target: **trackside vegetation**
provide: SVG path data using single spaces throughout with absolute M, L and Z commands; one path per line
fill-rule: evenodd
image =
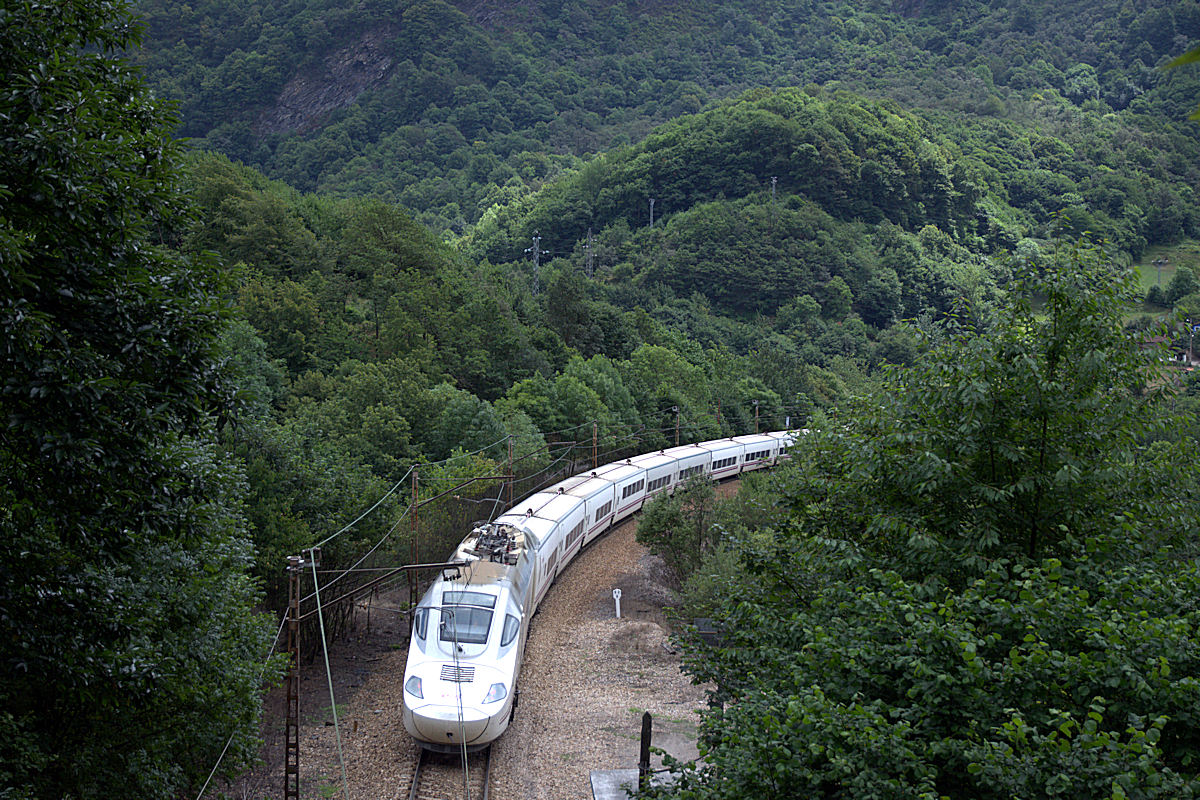
M 180 147 L 170 137 L 173 121 L 119 54 L 137 39 L 119 5 L 82 0 L 51 4 L 3 4 L 0 14 L 0 326 L 4 367 L 0 381 L 0 712 L 0 798 L 171 798 L 201 783 L 228 741 L 227 774 L 251 760 L 257 749 L 260 680 L 274 625 L 251 609 L 260 594 L 247 573 L 254 557 L 245 526 L 243 470 L 215 444 L 218 424 L 234 411 L 234 389 L 220 365 L 219 336 L 229 318 L 226 278 L 215 258 L 182 256 L 170 246 L 186 220 L 188 199 L 180 189 Z
M 932 331 L 914 364 L 888 372 L 880 388 L 816 427 L 795 451 L 795 462 L 751 487 L 757 502 L 776 506 L 770 527 L 729 533 L 724 544 L 740 556 L 733 567 L 725 557 L 697 569 L 698 580 L 722 582 L 713 616 L 723 631 L 719 648 L 689 638 L 685 663 L 697 681 L 711 682 L 717 707 L 702 714 L 701 762 L 676 766 L 679 784 L 647 796 L 697 798 L 782 797 L 1189 797 L 1198 789 L 1200 662 L 1195 482 L 1191 479 L 1189 446 L 1162 438 L 1171 418 L 1173 383 L 1163 381 L 1158 357 L 1122 328 L 1122 311 L 1134 288 L 1131 277 L 1092 247 L 1065 244 L 1024 273 L 1003 309 L 975 324 L 952 317 Z

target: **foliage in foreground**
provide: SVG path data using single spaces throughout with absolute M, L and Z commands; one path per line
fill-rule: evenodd
M 1047 299 L 1041 311 L 1015 296 L 1011 310 L 982 330 L 948 328 L 910 370 L 894 376 L 886 391 L 804 441 L 795 469 L 772 481 L 789 513 L 774 529 L 732 539 L 742 558 L 716 613 L 726 631 L 719 650 L 690 640 L 686 665 L 698 681 L 711 681 L 722 707 L 705 713 L 701 738 L 702 764 L 679 765 L 680 784 L 653 794 L 691 798 L 780 797 L 1185 797 L 1197 794 L 1200 759 L 1200 648 L 1196 638 L 1200 581 L 1190 537 L 1199 522 L 1184 449 L 1152 437 L 1162 410 L 1161 373 L 1121 329 L 1121 301 L 1132 289 L 1096 251 L 1071 246 L 1027 280 L 1025 294 Z
M 721 682 L 730 707 L 706 716 L 705 766 L 689 770 L 676 796 L 713 798 L 782 797 L 1192 797 L 1200 726 L 1195 709 L 1200 695 L 1200 649 L 1193 636 L 1200 618 L 1194 602 L 1200 576 L 1192 566 L 1172 572 L 1098 564 L 1080 553 L 1071 569 L 1054 558 L 1032 567 L 998 563 L 960 592 L 937 592 L 890 571 L 875 570 L 825 585 L 803 609 L 781 614 L 777 604 L 747 605 L 726 617 L 727 646 L 745 650 L 723 657 L 706 672 Z
M 693 573 L 706 556 L 713 551 L 718 542 L 711 520 L 715 493 L 708 478 L 693 478 L 672 494 L 661 494 L 648 503 L 639 517 L 636 537 L 638 542 L 648 547 L 654 554 L 662 557 L 668 569 L 677 581 Z
M 239 471 L 213 445 L 215 419 L 232 408 L 216 362 L 216 340 L 224 320 L 219 273 L 210 259 L 181 257 L 160 244 L 183 212 L 171 124 L 130 69 L 116 56 L 136 38 L 119 5 L 87 1 L 0 5 L 0 248 L 0 340 L 5 365 L 0 390 L 0 642 L 0 798 L 170 798 L 199 785 L 232 735 L 227 771 L 245 763 L 256 752 L 261 660 L 270 634 L 250 609 L 257 593 L 245 573 L 252 555 L 244 537 Z

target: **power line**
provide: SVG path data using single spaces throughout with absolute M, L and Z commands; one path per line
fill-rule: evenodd
M 351 800 L 349 792 L 339 727 L 336 703 L 328 654 L 328 648 L 324 626 L 322 608 L 319 596 L 319 588 L 317 572 L 317 559 L 313 557 L 310 561 L 312 567 L 314 586 L 314 593 L 317 599 L 317 612 L 329 692 L 332 715 L 345 800 Z
M 539 291 L 540 269 L 540 259 L 541 255 L 549 254 L 549 251 L 542 250 L 540 244 L 542 238 L 537 230 L 535 230 L 532 239 L 532 246 L 525 249 L 525 253 L 532 254 L 533 268 L 533 276 L 532 293 L 535 297 Z
M 361 514 L 356 519 L 325 539 L 318 543 L 315 547 L 320 548 L 337 537 L 349 530 L 360 521 L 370 514 L 377 508 L 403 484 L 411 473 L 413 468 L 411 466 L 408 472 L 372 506 Z
M 236 734 L 236 728 L 230 735 L 217 760 L 197 796 L 197 800 L 201 800 L 228 750 Z M 276 634 L 269 648 L 258 678 L 260 684 L 269 664 L 284 628 L 288 620 L 287 615 L 284 614 Z

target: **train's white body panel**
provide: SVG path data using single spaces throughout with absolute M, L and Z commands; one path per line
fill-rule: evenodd
M 786 451 L 798 441 L 799 437 L 807 433 L 807 429 L 803 429 L 799 431 L 789 431 L 771 432 L 763 435 L 771 437 L 779 441 L 780 450 L 779 455 L 779 460 L 785 460 L 789 457 Z
M 741 458 L 745 449 L 743 445 L 732 439 L 701 443 L 695 446 L 710 451 L 711 457 L 708 473 L 713 480 L 719 480 L 731 477 L 739 473 L 741 469 Z
M 712 457 L 710 451 L 697 445 L 686 445 L 664 450 L 663 454 L 676 461 L 674 486 L 678 487 L 695 474 L 709 474 Z
M 551 488 L 561 487 L 565 493 L 583 499 L 586 511 L 583 544 L 586 545 L 612 524 L 615 505 L 615 494 L 613 482 L 605 479 L 586 474 L 567 479 Z
M 745 449 L 742 458 L 742 471 L 758 469 L 775 465 L 778 461 L 781 447 L 781 439 L 770 434 L 751 435 L 732 437 L 732 441 L 738 442 Z
M 402 715 L 406 730 L 427 748 L 441 750 L 476 749 L 487 745 L 506 730 L 516 703 L 516 688 L 529 622 L 550 585 L 586 544 L 642 507 L 647 500 L 663 492 L 671 492 L 697 474 L 717 480 L 780 463 L 799 436 L 796 432 L 780 431 L 685 445 L 608 464 L 562 481 L 532 495 L 491 522 L 476 527 L 450 558 L 465 565 L 445 572 L 427 591 L 414 614 L 413 634 L 405 671 Z
M 634 458 L 628 462 L 645 471 L 646 487 L 643 503 L 664 492 L 670 493 L 675 485 L 675 474 L 678 461 L 664 452 L 644 454 Z

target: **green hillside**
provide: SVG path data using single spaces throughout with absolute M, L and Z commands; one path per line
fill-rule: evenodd
M 180 244 L 189 251 L 216 250 L 238 275 L 237 307 L 245 325 L 229 340 L 263 430 L 230 445 L 253 464 L 264 446 L 284 471 L 251 469 L 260 551 L 282 553 L 393 481 L 413 463 L 483 446 L 517 430 L 544 436 L 597 419 L 602 437 L 667 427 L 678 409 L 686 438 L 748 429 L 753 407 L 770 420 L 802 419 L 872 384 L 878 364 L 911 362 L 920 351 L 914 331 L 967 308 L 979 324 L 1011 302 L 1012 277 L 1077 236 L 1102 237 L 1119 264 L 1200 233 L 1200 135 L 1184 117 L 1200 90 L 1193 73 L 1150 70 L 1186 37 L 1161 38 L 1161 27 L 1188 30 L 1196 3 L 1157 4 L 1140 9 L 991 4 L 872 4 L 856 10 L 823 3 L 718 5 L 464 4 L 460 10 L 435 0 L 338 12 L 316 6 L 144 6 L 150 40 L 140 58 L 160 92 L 179 92 L 182 131 L 273 176 L 211 156 L 198 157 L 193 178 L 201 215 Z M 286 127 L 321 104 L 279 106 L 281 96 L 346 100 Z
M 181 133 L 299 188 L 339 194 L 370 194 L 399 202 L 435 228 L 461 232 L 495 204 L 520 197 L 588 156 L 641 140 L 655 125 L 752 88 L 817 85 L 895 100 L 903 107 L 998 122 L 1066 140 L 1072 148 L 1105 147 L 1113 136 L 1136 153 L 1139 172 L 1163 171 L 1189 186 L 1187 172 L 1197 161 L 1195 128 L 1182 122 L 1200 87 L 1195 71 L 1159 71 L 1168 56 L 1182 52 L 1200 29 L 1200 6 L 1193 0 L 1070 2 L 875 2 L 847 4 L 806 0 L 728 3 L 472 2 L 371 2 L 348 9 L 318 3 L 147 2 L 137 5 L 147 24 L 147 47 L 138 56 L 157 92 L 180 103 Z

